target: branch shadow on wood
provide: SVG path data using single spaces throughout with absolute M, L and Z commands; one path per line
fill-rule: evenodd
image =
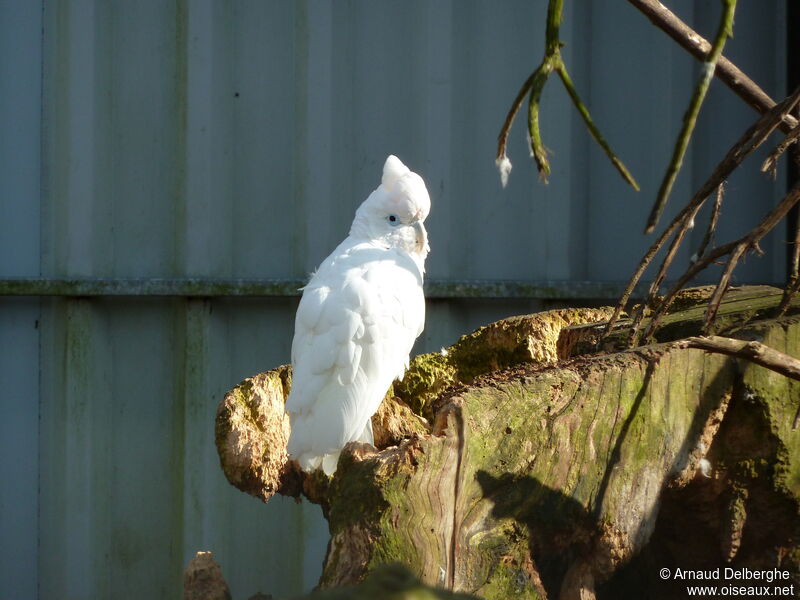
M 700 468 L 700 461 L 706 458 L 707 452 L 724 420 L 731 394 L 732 369 L 739 370 L 732 359 L 725 369 L 719 371 L 707 387 L 692 415 L 692 420 L 682 444 L 665 476 L 665 480 L 657 503 L 648 517 L 643 519 L 636 537 L 639 542 L 637 552 L 605 581 L 598 582 L 597 598 L 603 600 L 629 596 L 658 599 L 685 597 L 686 589 L 679 582 L 662 579 L 659 575 L 660 568 L 701 568 L 696 563 L 721 565 L 716 549 L 720 546 L 719 537 L 697 535 L 699 531 L 706 532 L 708 527 L 702 528 L 699 522 L 709 518 L 708 514 L 700 515 L 694 525 L 689 526 L 693 509 L 692 496 L 682 492 L 698 482 L 702 485 L 709 480 Z M 645 397 L 644 384 L 635 406 Z M 648 372 L 654 367 L 655 362 L 650 362 Z M 679 543 L 668 544 L 665 533 L 668 539 Z M 660 401 L 668 401 L 668 397 L 659 397 Z
M 630 410 L 624 421 L 619 433 L 616 438 L 612 451 L 606 464 L 605 471 L 595 498 L 593 513 L 595 519 L 600 518 L 609 483 L 614 469 L 619 467 L 622 447 L 625 442 L 627 435 L 632 423 L 636 417 L 643 401 L 647 395 L 655 368 L 656 364 L 655 360 L 649 360 L 644 375 L 644 379 Z
M 727 370 L 717 373 L 699 401 L 680 449 L 671 465 L 666 465 L 661 492 L 650 514 L 644 516 L 624 557 L 612 557 L 605 530 L 609 509 L 603 509 L 615 472 L 624 468 L 623 449 L 626 443 L 635 443 L 628 436 L 644 403 L 656 397 L 658 401 L 669 401 L 667 389 L 666 396 L 650 386 L 659 359 L 649 358 L 641 386 L 620 428 L 608 457 L 594 502 L 588 507 L 562 491 L 548 487 L 533 477 L 510 474 L 495 477 L 484 471 L 478 471 L 477 478 L 485 497 L 493 503 L 492 517 L 498 520 L 512 518 L 527 532 L 530 556 L 548 598 L 595 597 L 602 600 L 624 597 L 661 598 L 670 591 L 669 583 L 659 579 L 657 565 L 664 561 L 687 568 L 698 549 L 691 541 L 691 528 L 677 534 L 669 527 L 675 513 L 687 512 L 681 502 L 691 502 L 691 495 L 681 495 L 680 490 L 689 483 L 705 479 L 698 472 L 698 464 L 719 427 L 730 397 L 731 374 Z M 718 561 L 719 536 L 709 539 L 701 551 Z M 672 544 L 664 555 L 664 528 L 676 539 L 682 540 L 684 545 Z M 666 517 L 662 506 L 666 499 Z M 656 464 L 662 457 L 653 456 Z
M 485 471 L 478 471 L 476 476 L 485 498 L 493 502 L 492 517 L 499 520 L 511 518 L 528 531 L 529 553 L 548 598 L 558 598 L 566 575 L 572 564 L 591 553 L 591 537 L 589 533 L 594 530 L 594 520 L 582 504 L 559 491 L 546 486 L 531 476 L 516 476 L 509 473 L 495 477 Z M 529 584 L 527 574 L 521 568 L 518 576 L 523 584 Z
M 797 516 L 800 511 L 797 501 L 775 484 L 781 448 L 760 402 L 743 384 L 739 365 L 731 358 L 729 367 L 737 371 L 733 386 L 717 404 L 701 402 L 705 410 L 695 412 L 689 434 L 674 462 L 670 480 L 665 485 L 653 517 L 642 524 L 653 528 L 643 534 L 647 541 L 637 554 L 597 588 L 597 599 L 608 599 L 628 597 L 663 599 L 686 598 L 686 585 L 704 585 L 704 581 L 660 577 L 660 569 L 692 569 L 712 572 L 718 569 L 773 569 L 777 566 L 791 573 L 791 579 L 775 582 L 788 585 L 800 582 L 794 547 L 800 534 Z M 753 586 L 752 578 L 737 577 L 708 582 L 713 585 Z M 706 472 L 696 466 L 701 457 L 709 462 Z M 721 371 L 715 379 L 726 379 Z M 708 390 L 718 389 L 713 383 Z

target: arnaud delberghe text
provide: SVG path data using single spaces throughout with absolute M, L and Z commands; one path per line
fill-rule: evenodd
M 728 567 L 714 569 L 698 570 L 676 568 L 673 573 L 672 578 L 675 580 L 735 580 L 762 581 L 771 582 L 775 581 L 788 580 L 791 573 L 787 570 L 781 570 L 777 568 L 764 570 L 744 568 L 734 568 Z

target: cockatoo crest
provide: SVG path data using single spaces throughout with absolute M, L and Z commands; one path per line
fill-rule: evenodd
M 412 210 L 417 219 L 424 221 L 430 210 L 430 199 L 423 180 L 420 176 L 412 172 L 394 155 L 390 155 L 384 165 L 382 180 L 382 187 L 399 206 L 406 202 L 412 206 Z
M 397 180 L 402 176 L 410 172 L 410 170 L 404 165 L 400 159 L 393 155 L 389 155 L 386 160 L 383 168 L 382 185 L 389 190 Z
M 422 178 L 412 172 L 395 156 L 389 156 L 384 165 L 381 183 L 358 208 L 349 235 L 322 263 L 305 288 L 297 312 L 292 350 L 293 376 L 292 390 L 285 404 L 293 426 L 287 451 L 307 471 L 321 466 L 328 475 L 334 473 L 340 449 L 350 441 L 373 442 L 371 420 L 392 381 L 403 375 L 408 365 L 409 353 L 424 324 L 425 305 L 422 285 L 425 259 L 429 251 L 427 235 L 423 222 L 430 210 L 430 199 Z
M 424 272 L 424 260 L 429 250 L 427 235 L 423 223 L 430 210 L 430 198 L 423 180 L 420 176 L 412 172 L 394 155 L 390 155 L 384 165 L 381 185 L 373 191 L 357 210 L 350 232 L 350 238 L 368 240 L 405 251 L 416 261 L 420 270 Z

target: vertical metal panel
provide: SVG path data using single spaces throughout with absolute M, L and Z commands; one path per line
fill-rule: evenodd
M 549 82 L 542 99 L 543 133 L 554 167 L 548 186 L 539 182 L 527 152 L 524 107 L 511 133 L 509 150 L 514 167 L 507 190 L 501 189 L 493 158 L 498 130 L 515 93 L 542 57 L 545 0 L 404 2 L 363 0 L 114 2 L 44 0 L 44 8 L 21 0 L 0 4 L 0 123 L 0 275 L 152 277 L 305 277 L 346 234 L 355 208 L 378 183 L 384 156 L 394 152 L 425 177 L 432 195 L 430 277 L 623 280 L 651 240 L 639 234 L 671 149 L 697 73 L 697 63 L 628 5 L 577 1 L 566 5 L 563 51 L 576 85 L 606 137 L 643 186 L 638 195 L 625 185 L 590 138 L 557 78 Z M 0 387 L 15 419 L 2 423 L 2 455 L 20 459 L 2 463 L 3 478 L 20 484 L 0 489 L 0 590 L 39 591 L 40 598 L 173 597 L 179 593 L 181 570 L 196 550 L 214 550 L 237 598 L 261 591 L 287 597 L 315 584 L 328 533 L 317 507 L 275 499 L 265 506 L 231 488 L 221 473 L 213 443 L 214 411 L 223 394 L 243 378 L 288 361 L 296 299 L 117 299 L 43 299 L 39 331 L 39 301 L 24 299 L 0 303 Z M 754 115 L 715 81 L 668 212 L 687 199 Z M 727 53 L 777 98 L 783 93 L 782 5 L 742 4 Z M 428 325 L 415 350 L 435 350 L 484 322 L 545 307 L 541 300 L 429 301 Z M 755 160 L 733 179 L 720 235 L 734 235 L 779 197 L 782 186 L 757 174 Z M 748 261 L 740 281 L 779 280 L 785 260 L 778 235 L 765 244 L 777 258 Z M 670 6 L 708 36 L 719 9 L 683 0 Z
M 294 265 L 285 252 L 297 241 L 284 220 L 291 215 L 294 187 L 292 141 L 295 88 L 293 83 L 294 9 L 291 3 L 186 3 L 187 85 L 186 141 L 186 194 L 183 201 L 183 270 L 188 275 L 224 275 L 234 269 L 243 276 L 292 275 Z M 326 529 L 318 510 L 277 499 L 266 506 L 239 494 L 223 478 L 210 432 L 217 404 L 225 392 L 242 379 L 266 368 L 287 361 L 294 301 L 237 304 L 189 301 L 186 308 L 184 371 L 184 448 L 183 559 L 185 564 L 198 549 L 211 548 L 225 569 L 235 595 L 243 596 L 259 590 L 286 596 L 306 587 L 317 578 L 321 559 L 319 545 L 306 543 Z M 303 563 L 309 557 L 315 557 L 314 569 L 308 573 Z
M 42 403 L 40 452 L 41 462 L 39 504 L 40 517 L 39 546 L 40 573 L 39 588 L 40 597 L 97 597 L 108 591 L 109 580 L 91 577 L 91 571 L 106 567 L 102 562 L 105 540 L 110 536 L 111 516 L 114 501 L 108 483 L 114 464 L 121 457 L 113 455 L 113 432 L 110 423 L 113 404 L 111 366 L 104 355 L 109 341 L 108 324 L 96 302 L 87 300 L 55 301 L 43 311 L 42 356 Z
M 39 462 L 38 442 L 39 392 L 39 302 L 35 299 L 0 299 L 0 464 L 0 571 L 0 596 L 12 598 L 32 598 L 36 596 L 38 571 L 37 546 L 38 516 L 37 497 Z M 39 276 L 40 115 L 41 107 L 41 6 L 35 2 L 18 3 L 0 2 L 0 156 L 0 272 L 18 276 Z
M 186 44 L 186 80 L 178 85 L 186 85 L 185 108 L 185 194 L 177 200 L 183 204 L 183 221 L 177 225 L 183 229 L 183 244 L 179 251 L 184 255 L 180 271 L 199 276 L 217 275 L 230 269 L 228 249 L 232 224 L 232 207 L 234 201 L 231 176 L 232 124 L 229 107 L 233 99 L 229 61 L 232 54 L 227 15 L 223 14 L 223 4 L 211 1 L 186 3 L 185 18 L 186 38 L 178 41 Z
M 109 227 L 96 227 L 93 206 L 102 200 L 95 195 L 95 174 L 98 169 L 94 133 L 96 126 L 94 83 L 96 73 L 94 48 L 95 18 L 94 5 L 88 2 L 46 4 L 44 30 L 44 95 L 47 100 L 43 107 L 46 140 L 44 163 L 46 179 L 43 185 L 47 199 L 42 206 L 45 222 L 42 229 L 45 240 L 42 265 L 44 275 L 59 272 L 83 276 L 93 275 L 95 261 L 106 259 L 112 254 L 107 239 L 94 245 L 94 235 L 102 235 Z
M 39 315 L 38 301 L 29 299 L 1 299 L 0 304 L 0 412 L 4 416 L 0 421 L 0 487 L 0 585 L 0 591 L 7 592 L 9 597 L 32 598 L 36 595 L 38 570 L 37 549 L 38 513 L 37 503 L 39 462 L 38 440 L 39 396 L 39 369 L 38 365 L 39 339 L 38 331 Z
M 590 5 L 592 25 L 588 47 L 591 59 L 588 90 L 593 117 L 618 155 L 633 172 L 643 191 L 636 193 L 623 181 L 597 146 L 589 142 L 589 193 L 585 203 L 589 238 L 586 250 L 587 275 L 589 279 L 616 279 L 623 273 L 630 273 L 653 239 L 642 234 L 644 224 L 669 159 L 694 82 L 693 67 L 695 60 L 664 34 L 651 26 L 645 17 L 635 10 L 606 11 L 595 3 Z M 676 183 L 671 204 L 662 219 L 671 219 L 676 204 L 683 204 L 692 191 L 686 181 L 686 170 Z
M 218 93 L 224 95 L 224 108 L 231 121 L 231 150 L 215 164 L 228 164 L 230 187 L 227 191 L 233 216 L 226 226 L 231 228 L 229 242 L 224 254 L 230 262 L 227 267 L 247 277 L 260 277 L 265 272 L 275 273 L 276 277 L 290 276 L 297 271 L 297 258 L 286 249 L 301 247 L 302 233 L 292 222 L 292 214 L 300 205 L 301 197 L 295 189 L 306 176 L 298 172 L 296 148 L 300 128 L 304 126 L 302 87 L 298 80 L 303 48 L 296 30 L 302 29 L 301 2 L 231 2 L 226 12 L 215 20 L 215 25 L 225 23 L 230 49 L 227 59 L 231 75 L 230 81 L 217 81 Z
M 774 3 L 769 11 L 757 3 L 743 3 L 738 7 L 735 27 L 739 27 L 726 47 L 726 55 L 774 97 L 782 98 L 785 85 L 785 37 L 781 33 L 785 25 L 785 3 Z M 726 240 L 741 236 L 785 195 L 785 179 L 781 176 L 775 180 L 767 174 L 759 172 L 761 163 L 779 140 L 776 134 L 744 164 L 730 179 L 727 187 L 729 199 L 720 222 L 719 239 Z M 718 81 L 709 91 L 709 105 L 700 116 L 691 169 L 692 187 L 698 187 L 720 159 L 723 153 L 744 132 L 752 118 L 752 111 L 735 97 Z M 751 257 L 736 270 L 734 282 L 759 281 L 782 281 L 785 271 L 785 229 L 780 227 L 764 238 L 762 246 L 768 254 L 763 258 Z M 699 29 L 710 32 L 716 25 L 720 7 L 700 3 L 694 8 Z M 704 232 L 695 230 L 693 242 L 697 245 Z

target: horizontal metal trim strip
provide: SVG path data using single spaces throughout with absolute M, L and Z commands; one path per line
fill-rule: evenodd
M 306 281 L 295 279 L 156 278 L 0 278 L 0 296 L 52 296 L 75 297 L 111 296 L 235 297 L 297 297 Z M 571 299 L 616 299 L 623 292 L 624 282 L 549 280 L 540 281 L 516 280 L 430 280 L 425 283 L 426 298 L 456 299 L 462 298 Z

